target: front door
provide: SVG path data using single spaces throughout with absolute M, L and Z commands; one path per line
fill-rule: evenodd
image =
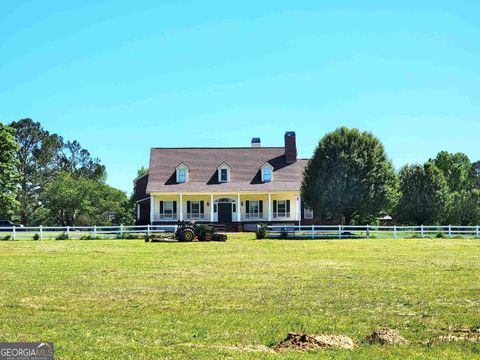
M 232 204 L 230 203 L 218 203 L 218 222 L 226 223 L 227 222 L 232 222 Z

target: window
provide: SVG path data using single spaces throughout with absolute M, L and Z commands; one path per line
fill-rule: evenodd
M 177 183 L 184 183 L 188 182 L 189 170 L 189 169 L 185 164 L 181 163 L 181 164 L 177 166 L 176 171 L 176 177 Z
M 286 201 L 284 200 L 278 200 L 277 203 L 277 212 L 279 216 L 285 216 L 286 210 Z
M 248 212 L 249 214 L 253 214 L 258 215 L 259 213 L 259 201 L 249 201 L 249 205 Z
M 229 182 L 230 180 L 230 166 L 224 162 L 217 168 L 218 174 L 218 182 L 222 183 Z
M 197 216 L 198 217 L 200 213 L 200 201 L 192 201 L 191 204 L 191 213 L 193 217 Z
M 272 178 L 272 169 L 269 167 L 265 167 L 263 170 L 263 182 L 271 182 Z
M 178 182 L 181 183 L 185 183 L 186 181 L 186 169 L 182 168 L 178 170 Z
M 228 180 L 228 169 L 226 168 L 222 168 L 221 170 L 220 177 L 220 181 L 223 182 L 227 182 Z
M 164 215 L 167 215 L 172 216 L 173 214 L 173 201 L 164 201 L 163 206 Z
M 304 218 L 307 219 L 313 219 L 313 210 L 308 207 L 304 207 Z

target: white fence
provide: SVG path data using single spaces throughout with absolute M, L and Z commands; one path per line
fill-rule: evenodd
M 119 226 L 82 226 L 68 227 L 50 226 L 28 227 L 12 227 L 0 228 L 0 240 L 35 239 L 41 240 L 46 239 L 66 238 L 71 239 L 86 239 L 123 238 L 140 238 L 146 235 L 154 235 L 164 233 L 173 233 L 177 230 L 177 225 L 148 225 L 126 226 L 121 225 Z
M 430 237 L 461 238 L 480 238 L 480 226 L 454 226 L 450 225 L 446 226 L 374 226 L 366 225 L 362 226 L 356 225 L 303 225 L 299 226 L 287 225 L 270 225 L 267 230 L 267 237 L 274 238 L 297 238 L 324 239 L 365 238 L 416 238 Z

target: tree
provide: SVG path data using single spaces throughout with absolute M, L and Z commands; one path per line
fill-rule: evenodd
M 137 170 L 137 177 L 139 177 L 146 174 L 147 172 L 148 174 L 149 169 L 142 166 L 141 168 Z
M 480 224 L 480 189 L 475 189 L 470 191 L 465 191 L 456 192 L 452 194 L 452 204 L 448 220 L 450 224 L 455 225 L 474 226 Z
M 17 175 L 15 168 L 17 164 L 16 153 L 18 146 L 15 141 L 14 135 L 15 131 L 12 128 L 0 123 L 0 218 L 12 216 L 18 204 L 16 200 L 16 191 Z
M 403 223 L 420 225 L 425 224 L 439 224 L 443 222 L 448 214 L 449 210 L 449 188 L 446 180 L 441 170 L 431 161 L 422 165 L 408 165 L 402 168 L 400 172 L 400 191 L 401 195 L 397 210 L 397 217 L 399 221 Z
M 79 142 L 75 140 L 76 141 L 69 141 L 64 144 L 60 157 L 60 169 L 61 171 L 70 173 L 75 179 L 86 178 L 101 181 L 105 181 L 106 175 L 106 170 L 104 165 L 101 165 L 100 160 L 96 158 L 92 158 L 88 150 L 82 148 Z
M 77 180 L 70 174 L 62 171 L 46 188 L 43 196 L 45 209 L 44 218 L 39 220 L 43 223 L 56 224 L 67 226 L 94 225 L 102 224 L 103 225 L 128 224 L 133 223 L 134 215 L 128 199 L 125 193 L 96 180 L 82 178 Z
M 15 170 L 19 174 L 18 185 L 18 200 L 20 204 L 20 209 L 19 216 L 22 223 L 26 224 L 30 223 L 31 215 L 41 206 L 39 198 L 42 190 L 47 183 L 52 180 L 57 170 L 58 159 L 59 153 L 63 145 L 63 139 L 55 134 L 51 134 L 42 128 L 40 124 L 29 119 L 24 119 L 11 123 L 11 127 L 15 129 L 15 139 L 19 146 L 17 153 L 17 157 L 18 161 Z
M 446 180 L 450 190 L 452 192 L 466 191 L 471 190 L 477 186 L 477 174 L 474 166 L 466 154 L 460 153 L 455 153 L 455 154 L 444 151 L 437 154 L 437 157 L 432 161 L 442 172 Z
M 317 217 L 351 224 L 352 220 L 363 221 L 370 221 L 377 217 L 381 212 L 390 212 L 394 205 L 398 194 L 397 190 L 398 186 L 397 178 L 391 163 L 387 158 L 384 148 L 379 139 L 370 133 L 342 127 L 324 136 L 321 140 L 306 168 L 302 184 L 302 198 L 307 206 L 311 208 Z

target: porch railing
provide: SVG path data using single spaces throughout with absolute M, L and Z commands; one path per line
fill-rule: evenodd
M 204 213 L 187 213 L 185 217 L 185 220 L 210 220 L 210 214 Z
M 178 218 L 176 213 L 172 213 L 174 214 L 155 214 L 153 217 L 153 221 L 177 221 Z
M 268 213 L 242 213 L 241 216 L 242 220 L 268 220 Z
M 273 215 L 273 219 L 284 219 L 282 218 L 289 219 L 291 217 L 291 213 L 289 212 L 274 212 Z

